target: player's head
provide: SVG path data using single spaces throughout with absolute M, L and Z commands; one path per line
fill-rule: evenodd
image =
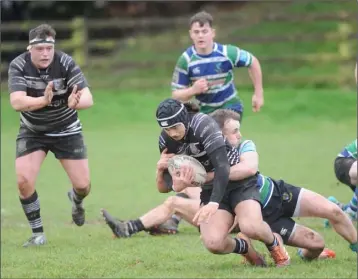
M 210 115 L 217 123 L 222 131 L 224 136 L 230 143 L 232 145 L 237 147 L 240 143 L 241 138 L 240 127 L 240 114 L 232 110 L 226 109 L 219 109 L 210 114 Z
M 198 13 L 191 17 L 189 22 L 190 28 L 189 32 L 192 40 L 197 51 L 202 51 L 209 50 L 212 48 L 215 36 L 215 30 L 212 26 L 213 22 L 213 17 L 208 13 L 204 11 Z
M 33 63 L 37 68 L 44 69 L 48 67 L 51 63 L 53 59 L 54 55 L 54 48 L 56 32 L 50 25 L 46 24 L 41 24 L 35 28 L 30 30 L 29 35 L 29 44 L 28 49 L 31 54 L 31 59 Z
M 189 127 L 189 114 L 185 106 L 181 102 L 171 98 L 168 98 L 160 103 L 158 107 L 156 112 L 156 116 L 158 123 L 170 137 L 177 141 L 179 141 L 184 138 Z

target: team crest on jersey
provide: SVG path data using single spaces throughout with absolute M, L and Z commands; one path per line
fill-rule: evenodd
M 222 73 L 223 72 L 222 67 L 221 69 L 222 63 L 220 62 L 218 63 L 216 63 L 215 68 L 216 73 Z
M 196 75 L 200 74 L 200 68 L 199 67 L 195 67 L 193 70 L 193 74 L 197 74 Z
M 289 192 L 284 192 L 282 195 L 282 197 L 283 201 L 288 202 L 290 202 L 292 199 L 292 194 L 291 192 L 287 193 Z

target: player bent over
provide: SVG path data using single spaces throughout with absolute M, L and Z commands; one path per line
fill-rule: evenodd
M 163 130 L 159 139 L 159 145 L 164 157 L 167 154 L 185 154 L 196 158 L 204 167 L 208 171 L 215 169 L 212 185 L 207 185 L 208 188 L 201 192 L 201 206 L 191 221 L 199 226 L 202 240 L 206 248 L 211 252 L 217 254 L 226 254 L 230 253 L 247 254 L 252 252 L 250 242 L 240 237 L 232 238 L 228 236 L 228 232 L 234 221 L 234 214 L 237 217 L 241 230 L 247 237 L 264 242 L 277 266 L 285 266 L 289 264 L 290 259 L 279 237 L 275 236 L 268 225 L 262 220 L 260 194 L 256 185 L 257 175 L 253 175 L 240 181 L 229 181 L 230 165 L 228 159 L 234 164 L 240 161 L 237 149 L 225 141 L 221 131 L 214 120 L 208 115 L 201 113 L 190 115 L 182 103 L 173 99 L 167 99 L 158 106 L 156 115 L 158 123 Z M 115 234 L 119 236 L 128 236 L 139 230 L 143 230 L 144 226 L 140 219 L 127 223 L 114 220 L 103 211 L 104 218 Z M 160 192 L 169 192 L 168 185 L 172 184 L 167 165 L 157 169 L 157 186 Z M 264 264 L 259 255 L 255 252 L 256 260 Z
M 348 205 L 344 205 L 338 202 L 336 198 L 332 196 L 328 198 L 330 200 L 338 204 L 344 210 L 351 220 L 357 220 L 357 198 L 358 194 L 357 183 L 358 185 L 357 178 L 357 138 L 355 140 L 346 146 L 344 148 L 337 156 L 334 163 L 334 169 L 336 177 L 340 182 L 346 185 L 351 188 L 354 193 L 352 199 Z M 329 226 L 328 221 L 324 225 Z
M 325 246 L 323 238 L 316 232 L 304 226 L 298 224 L 293 221 L 291 217 L 312 217 L 329 218 L 334 225 L 337 232 L 353 246 L 356 245 L 357 237 L 356 230 L 342 212 L 337 206 L 320 195 L 308 190 L 293 186 L 282 181 L 277 181 L 269 177 L 259 174 L 258 184 L 260 189 L 264 220 L 266 220 L 274 232 L 282 235 L 283 239 L 288 246 L 300 247 L 299 254 L 302 258 L 307 259 L 334 257 L 334 252 L 324 248 Z M 222 128 L 223 134 L 234 146 L 238 146 L 240 161 L 231 167 L 230 172 L 230 179 L 243 179 L 240 176 L 250 175 L 258 170 L 257 153 L 255 147 L 252 141 L 245 141 L 241 143 L 240 124 L 238 121 L 238 115 L 227 110 L 219 110 L 212 115 Z M 199 201 L 190 200 L 177 197 L 169 197 L 164 204 L 159 206 L 140 218 L 146 228 L 159 224 L 168 218 L 174 212 L 181 215 L 185 220 L 192 223 L 192 219 L 199 208 Z M 181 190 L 186 187 L 190 187 L 193 176 L 192 170 L 185 167 L 181 172 L 179 177 L 173 177 L 173 184 L 177 190 Z M 311 204 L 318 205 L 320 209 L 313 208 Z M 214 174 L 208 173 L 209 179 Z M 256 263 L 249 258 L 250 263 Z M 312 203 L 311 198 L 316 202 Z M 119 227 L 118 224 L 113 227 Z M 163 154 L 162 157 L 167 156 Z
M 34 235 L 22 246 L 39 245 L 45 244 L 46 240 L 40 213 L 40 204 L 38 194 L 34 187 L 42 163 L 50 150 L 61 163 L 72 183 L 73 187 L 70 196 L 73 202 L 72 213 L 72 220 L 79 226 L 83 225 L 85 220 L 85 214 L 82 201 L 90 192 L 90 179 L 86 148 L 82 134 L 82 126 L 77 114 L 77 110 L 89 108 L 93 103 L 92 96 L 84 75 L 71 57 L 65 53 L 55 50 L 55 30 L 47 24 L 43 24 L 29 31 L 29 42 L 28 51 L 15 58 L 10 64 L 8 82 L 11 106 L 20 113 L 20 127 L 16 142 L 16 156 L 15 165 L 20 201 Z

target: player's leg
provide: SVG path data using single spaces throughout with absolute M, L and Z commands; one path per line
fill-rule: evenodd
M 335 254 L 332 250 L 324 249 L 325 245 L 324 241 L 321 235 L 314 231 L 304 226 L 295 223 L 293 219 L 289 217 L 280 217 L 280 218 L 269 224 L 273 232 L 281 235 L 284 244 L 287 245 L 300 248 L 298 251 L 299 256 L 304 259 L 308 260 L 329 258 L 334 258 Z
M 16 155 L 15 166 L 20 202 L 32 230 L 32 235 L 23 246 L 26 247 L 34 245 L 42 245 L 46 243 L 42 221 L 40 213 L 40 204 L 38 195 L 35 186 L 36 180 L 42 164 L 46 156 L 46 146 L 40 139 L 32 138 L 19 138 L 16 142 Z
M 357 206 L 358 192 L 358 188 L 356 188 L 355 193 L 354 193 L 352 198 L 350 202 L 345 210 L 346 214 L 347 213 L 351 220 L 357 220 Z
M 230 195 L 231 205 L 234 209 L 241 232 L 251 239 L 258 240 L 265 243 L 277 267 L 290 265 L 290 258 L 285 248 L 279 235 L 274 235 L 270 227 L 263 219 L 261 210 L 260 195 L 259 191 L 255 183 L 248 183 L 244 186 L 239 187 L 236 189 L 231 191 Z
M 350 243 L 351 249 L 356 249 L 357 243 L 357 231 L 353 224 L 347 215 L 335 204 L 331 202 L 319 194 L 306 189 L 302 189 L 299 193 L 297 204 L 294 212 L 292 216 L 295 217 L 316 217 L 328 219 L 331 224 L 337 233 Z
M 252 265 L 261 266 L 266 266 L 266 263 L 264 259 L 254 248 L 249 238 L 240 232 L 234 239 L 228 233 L 233 224 L 234 220 L 233 212 L 231 208 L 228 195 L 225 195 L 222 202 L 220 203 L 218 211 L 211 217 L 208 223 L 201 224 L 200 227 L 201 238 L 205 246 L 211 253 L 218 254 L 224 254 L 233 253 L 240 254 L 246 258 Z M 203 205 L 209 203 L 212 190 L 203 190 L 201 193 L 201 204 Z
M 70 180 L 73 188 L 68 192 L 68 196 L 72 203 L 72 221 L 78 226 L 82 226 L 85 222 L 85 210 L 83 206 L 83 199 L 89 194 L 91 187 L 89 166 L 87 157 L 87 153 L 82 134 L 77 134 L 68 136 L 55 138 L 50 150 L 54 153 L 55 157 L 60 161 Z
M 170 230 L 173 231 L 173 230 L 178 231 L 178 226 L 181 220 L 181 216 L 173 213 L 172 218 L 171 218 L 164 223 L 160 225 L 157 229 L 161 232 Z M 199 187 L 189 187 L 180 192 L 175 195 L 179 197 L 192 199 L 200 201 L 200 196 L 201 188 Z
M 191 224 L 191 222 L 199 208 L 200 200 L 195 200 L 189 199 L 176 196 L 169 196 L 164 203 L 151 210 L 147 213 L 139 218 L 134 220 L 125 221 L 121 221 L 112 217 L 106 210 L 102 209 L 102 214 L 107 224 L 111 229 L 115 236 L 120 237 L 128 237 L 132 235 L 141 231 L 147 230 L 151 231 L 153 227 L 157 226 L 161 224 L 167 220 L 171 218 L 172 214 L 175 213 L 179 215 Z

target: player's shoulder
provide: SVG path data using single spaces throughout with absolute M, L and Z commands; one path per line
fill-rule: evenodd
M 73 62 L 74 62 L 74 60 L 72 56 L 62 51 L 56 50 L 54 56 L 54 60 L 62 66 L 66 68 Z
M 195 113 L 192 117 L 191 121 L 192 125 L 198 124 L 196 125 L 198 125 L 203 122 L 209 122 L 211 121 L 215 122 L 214 119 L 212 119 L 209 115 L 199 112 L 197 113 Z
M 257 152 L 255 143 L 251 140 L 248 139 L 243 141 L 240 144 L 238 150 L 239 148 L 239 154 L 241 154 L 247 152 Z
M 29 57 L 30 53 L 28 52 L 24 52 L 13 59 L 9 64 L 9 68 L 16 68 L 18 70 L 22 71 L 27 63 L 28 59 L 27 58 Z

